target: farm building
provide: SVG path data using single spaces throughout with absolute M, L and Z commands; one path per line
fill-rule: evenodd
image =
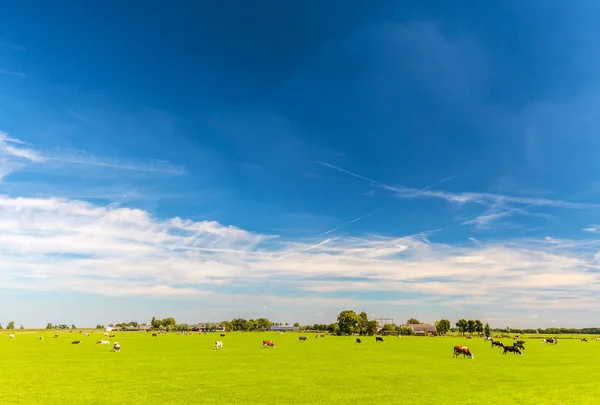
M 403 327 L 408 328 L 413 330 L 413 334 L 416 336 L 424 336 L 432 334 L 436 334 L 437 332 L 435 325 L 422 323 L 420 324 L 413 324 L 403 325 Z
M 207 324 L 211 324 L 207 322 L 200 322 L 195 325 L 192 329 L 193 331 L 197 331 L 206 332 L 207 330 Z M 217 324 L 216 329 L 215 327 L 214 331 L 219 332 L 223 332 L 225 331 L 225 327 L 221 324 Z M 213 323 L 213 325 L 215 324 L 217 323 Z
M 298 331 L 299 329 L 299 327 L 293 326 L 271 326 L 270 330 L 273 331 Z

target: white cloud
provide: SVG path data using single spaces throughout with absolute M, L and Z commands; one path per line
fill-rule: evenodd
M 415 236 L 394 238 L 371 235 L 359 238 L 340 238 L 323 241 L 290 242 L 209 221 L 198 222 L 179 218 L 158 219 L 141 209 L 101 206 L 82 201 L 59 199 L 11 198 L 0 195 L 0 283 L 3 287 L 33 290 L 86 292 L 114 296 L 139 296 L 189 298 L 210 294 L 232 302 L 251 300 L 261 307 L 274 304 L 291 305 L 300 297 L 310 296 L 311 305 L 334 307 L 346 305 L 404 306 L 409 305 L 443 305 L 457 308 L 474 303 L 482 308 L 511 311 L 540 309 L 591 310 L 600 306 L 600 279 L 594 254 L 600 243 L 557 240 L 550 244 L 545 240 L 523 240 L 510 243 L 450 245 L 437 243 Z M 352 299 L 354 293 L 372 293 L 371 299 Z M 255 302 L 250 296 L 260 290 L 261 300 Z M 245 291 L 232 297 L 230 288 Z M 341 292 L 349 298 L 339 298 Z
M 63 169 L 68 166 L 67 171 L 71 173 L 77 170 L 72 166 L 84 166 L 125 171 L 132 171 L 173 175 L 180 175 L 185 173 L 185 169 L 181 166 L 173 165 L 163 160 L 145 161 L 137 161 L 109 158 L 102 158 L 79 151 L 64 151 L 58 148 L 51 151 L 43 151 L 25 147 L 26 143 L 19 139 L 9 136 L 6 132 L 0 131 L 0 180 L 10 173 L 29 167 L 33 164 L 37 164 L 45 172 L 50 172 L 59 169 Z
M 22 159 L 27 160 L 33 162 L 39 162 L 43 160 L 43 157 L 37 152 L 31 149 L 26 148 L 22 146 L 24 142 L 14 138 L 9 137 L 7 133 L 0 131 L 0 158 L 9 159 L 7 158 L 18 159 Z

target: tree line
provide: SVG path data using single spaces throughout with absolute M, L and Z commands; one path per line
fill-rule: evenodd
M 328 332 L 334 334 L 347 334 L 372 335 L 377 333 L 411 335 L 414 330 L 409 326 L 422 323 L 417 319 L 409 318 L 404 325 L 391 324 L 379 325 L 376 320 L 370 320 L 365 312 L 356 313 L 352 310 L 343 310 L 338 316 L 335 323 L 326 324 L 300 325 L 297 321 L 293 325 L 304 331 Z M 468 320 L 463 318 L 457 321 L 453 327 L 448 319 L 441 319 L 434 322 L 438 335 L 444 335 L 449 332 L 463 334 L 483 334 L 490 337 L 492 333 L 539 334 L 557 335 L 562 334 L 600 334 L 600 327 L 576 328 L 527 328 L 523 329 L 517 328 L 503 328 L 491 329 L 488 323 L 483 324 L 480 320 Z M 215 331 L 222 327 L 226 332 L 237 331 L 267 331 L 273 326 L 289 326 L 289 323 L 273 322 L 265 318 L 251 319 L 235 318 L 230 321 L 223 321 L 216 323 L 206 322 L 206 331 Z M 153 329 L 171 331 L 192 331 L 196 326 L 184 323 L 178 324 L 173 317 L 159 319 L 153 317 L 150 325 Z M 141 325 L 135 321 L 108 324 L 111 327 L 123 328 L 130 327 L 137 328 Z M 75 325 L 58 324 L 54 325 L 49 322 L 45 329 L 76 329 Z M 12 330 L 16 328 L 15 322 L 11 321 L 6 325 L 6 329 Z M 104 329 L 104 325 L 98 324 L 95 329 Z M 0 322 L 0 329 L 4 328 Z M 143 322 L 141 326 L 148 326 Z M 24 329 L 22 324 L 19 329 Z
M 6 327 L 7 330 L 11 330 L 15 329 L 15 322 L 13 321 L 9 321 Z M 0 329 L 3 329 L 3 327 L 1 323 L 0 324 Z M 20 329 L 24 329 L 23 324 L 22 326 L 21 324 Z

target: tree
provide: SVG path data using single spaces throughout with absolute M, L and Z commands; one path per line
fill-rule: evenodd
M 483 333 L 484 329 L 484 327 L 481 321 L 479 320 L 475 320 L 475 331 L 480 334 Z
M 1 322 L 0 324 L 0 330 L 3 329 Z
M 352 334 L 358 326 L 359 320 L 359 316 L 352 310 L 344 310 L 339 314 L 337 319 L 340 331 L 344 333 Z
M 236 318 L 231 321 L 233 328 L 234 331 L 243 331 L 247 330 L 247 325 L 248 321 L 244 319 L 240 318 Z
M 475 321 L 473 320 L 468 320 L 467 323 L 467 331 L 470 335 L 471 334 L 475 331 Z
M 21 324 L 20 329 L 23 330 L 24 328 L 23 324 L 22 326 Z
M 422 323 L 418 320 L 414 318 L 410 318 L 407 322 L 407 324 L 411 325 L 412 324 L 418 324 Z
M 6 329 L 15 329 L 14 321 L 10 321 L 7 325 Z
M 358 316 L 358 324 L 356 332 L 357 332 L 362 335 L 367 334 L 367 330 L 368 318 L 367 314 L 363 311 Z
M 398 328 L 398 332 L 402 335 L 412 335 L 413 333 L 413 329 L 408 327 L 403 326 L 399 326 Z
M 386 324 L 382 326 L 381 333 L 383 333 L 392 334 L 397 333 L 397 328 L 395 324 Z
M 465 335 L 464 334 L 467 330 L 468 323 L 467 322 L 465 319 L 460 319 L 460 320 L 456 322 L 456 326 L 461 334 Z
M 300 326 L 299 322 L 296 322 L 292 325 L 295 327 L 300 327 Z
M 72 329 L 76 329 L 76 327 L 73 323 L 72 325 Z
M 370 336 L 372 336 L 376 334 L 378 329 L 378 322 L 374 320 L 367 322 L 366 330 L 366 334 Z
M 441 319 L 441 320 L 436 321 L 435 324 L 437 332 L 441 335 L 445 335 L 450 329 L 450 321 L 445 319 Z
M 251 331 L 256 331 L 257 329 L 257 324 L 255 320 L 254 319 L 250 319 L 246 325 L 246 330 Z
M 268 319 L 264 318 L 260 318 L 255 321 L 257 326 L 258 330 L 268 330 L 271 328 L 272 324 Z
M 151 322 L 151 326 L 154 328 L 158 328 L 160 325 L 160 324 L 153 315 Z
M 96 329 L 104 329 L 104 325 L 102 325 L 98 324 L 96 327 Z
M 490 337 L 491 336 L 491 332 L 490 327 L 488 323 L 486 323 L 484 328 L 484 332 L 486 337 Z
M 52 323 L 48 322 L 50 323 L 47 323 L 46 329 L 48 330 L 49 329 L 53 329 L 53 327 Z
M 326 328 L 324 329 L 328 330 L 331 334 L 336 334 L 340 332 L 340 329 L 338 324 L 336 323 L 332 323 Z M 323 326 L 325 326 L 324 324 Z
M 177 323 L 176 322 L 174 318 L 170 317 L 162 319 L 162 323 L 165 328 L 170 327 L 170 330 L 173 330 L 176 326 Z M 168 328 L 167 330 L 169 330 Z

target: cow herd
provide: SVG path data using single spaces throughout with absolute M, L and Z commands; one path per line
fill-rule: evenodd
M 491 348 L 499 347 L 503 349 L 503 354 L 511 353 L 521 355 L 525 348 L 525 341 L 521 340 L 517 340 L 519 336 L 512 338 L 517 341 L 510 345 L 506 345 L 502 342 L 491 337 L 484 338 L 491 343 Z M 469 357 L 474 360 L 474 356 L 469 347 L 460 345 L 453 346 L 453 358 L 458 358 L 462 353 L 463 357 Z M 275 348 L 275 343 L 271 340 L 263 340 L 262 345 L 263 348 Z M 556 345 L 559 339 L 553 338 L 546 338 L 541 341 L 546 344 Z M 215 351 L 223 349 L 223 341 L 215 341 L 214 346 Z M 113 352 L 120 352 L 121 348 L 119 342 L 114 342 L 113 347 Z M 110 341 L 106 340 L 99 340 L 95 344 L 104 345 L 110 345 Z M 299 336 L 298 339 L 301 342 L 307 342 L 308 336 Z M 383 337 L 375 336 L 375 342 L 384 342 Z M 80 340 L 71 341 L 71 344 L 76 345 L 82 344 Z M 325 335 L 317 333 L 316 338 L 323 338 Z M 114 337 L 117 335 L 104 333 L 104 336 Z M 16 335 L 10 334 L 8 339 L 14 339 Z M 362 343 L 361 338 L 356 338 L 356 343 Z M 581 340 L 583 342 L 589 342 L 584 336 Z M 157 333 L 153 333 L 151 337 L 157 337 Z M 58 338 L 59 334 L 55 334 L 53 338 Z M 225 334 L 221 333 L 220 336 L 225 338 Z M 40 340 L 44 340 L 44 337 L 39 337 Z M 596 338 L 595 341 L 600 341 L 600 338 Z M 86 333 L 86 337 L 91 336 Z M 471 339 L 470 335 L 467 339 Z

